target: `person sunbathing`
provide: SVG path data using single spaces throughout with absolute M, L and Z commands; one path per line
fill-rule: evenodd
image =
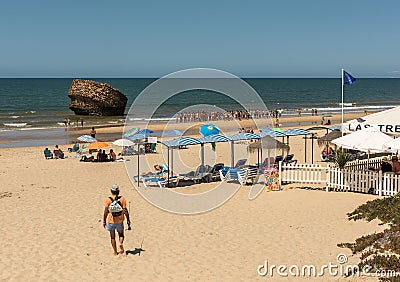
M 155 164 L 154 167 L 155 171 L 151 171 L 146 173 L 141 174 L 141 176 L 147 176 L 161 174 L 163 171 L 163 169 L 161 165 L 157 164 Z

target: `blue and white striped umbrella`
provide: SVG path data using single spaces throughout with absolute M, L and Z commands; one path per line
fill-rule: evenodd
M 242 132 L 242 133 L 235 134 L 231 136 L 228 136 L 228 137 L 231 141 L 248 140 L 255 139 L 259 139 L 261 138 L 260 135 L 251 133 Z
M 284 137 L 287 135 L 282 132 L 273 130 L 269 128 L 263 128 L 259 134 L 262 138 L 266 136 L 275 137 Z
M 179 138 L 167 141 L 161 143 L 168 147 L 174 147 L 190 145 L 194 145 L 202 143 L 198 140 L 198 139 L 190 137 L 183 137 Z
M 218 134 L 213 134 L 215 135 L 211 135 L 201 138 L 197 139 L 202 143 L 210 143 L 223 142 L 227 142 L 231 140 L 226 136 Z
M 289 129 L 283 132 L 286 136 L 306 135 L 310 134 L 312 133 L 306 130 L 300 129 Z
M 125 137 L 128 139 L 133 141 L 135 140 L 144 139 L 148 137 L 148 135 L 146 134 L 142 134 L 139 133 L 135 134 L 131 136 Z
M 141 129 L 137 128 L 131 128 L 131 129 L 126 132 L 125 132 L 123 136 L 125 137 L 129 137 L 134 135 Z
M 136 134 L 141 134 L 148 135 L 153 133 L 155 131 L 150 130 L 146 128 L 146 129 L 139 130 Z
M 97 140 L 95 138 L 88 135 L 84 135 L 80 136 L 77 138 L 79 141 L 86 142 L 90 143 L 97 142 Z

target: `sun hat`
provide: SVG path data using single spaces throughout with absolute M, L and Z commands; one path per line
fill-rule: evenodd
M 118 192 L 119 190 L 119 188 L 117 184 L 113 184 L 111 188 L 111 191 L 114 192 Z
M 382 162 L 388 162 L 388 158 L 387 157 L 383 157 Z

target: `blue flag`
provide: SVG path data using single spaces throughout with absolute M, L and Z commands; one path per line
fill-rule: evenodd
M 344 84 L 351 85 L 355 83 L 356 79 L 357 78 L 355 78 L 350 74 L 344 70 L 343 71 L 343 80 Z

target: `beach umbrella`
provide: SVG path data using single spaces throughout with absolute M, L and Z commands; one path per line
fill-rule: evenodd
M 108 144 L 104 142 L 94 142 L 92 143 L 85 148 L 92 149 L 99 149 L 104 148 L 108 146 Z
M 383 148 L 389 150 L 393 152 L 398 152 L 396 151 L 400 150 L 400 136 L 399 138 L 393 139 L 383 144 Z
M 178 130 L 169 130 L 167 131 L 162 135 L 167 136 L 181 136 L 182 134 L 182 132 Z
M 126 138 L 130 139 L 128 140 L 133 140 L 133 141 L 147 138 L 147 134 L 142 134 L 136 133 L 138 134 L 135 134 Z
M 219 134 L 220 132 L 219 128 L 212 124 L 205 124 L 199 128 L 199 132 L 205 137 L 211 135 Z
M 268 128 L 263 128 L 259 134 L 261 138 L 262 138 L 268 135 L 268 136 L 273 137 L 283 137 L 287 136 L 281 131 L 283 130 L 278 131 Z
M 127 139 L 118 139 L 111 143 L 117 146 L 121 146 L 126 147 L 131 146 L 135 145 L 133 144 L 135 143 Z
M 342 136 L 342 134 L 340 130 L 334 130 L 332 131 L 318 139 L 318 144 L 320 145 L 325 143 L 323 142 L 331 142 L 333 140 L 338 138 Z
M 88 135 L 84 135 L 80 136 L 76 139 L 83 142 L 91 143 L 96 142 L 98 141 L 95 138 Z
M 123 136 L 125 137 L 129 137 L 137 133 L 139 133 L 137 132 L 141 129 L 137 128 L 132 128 L 125 133 L 124 134 Z
M 146 128 L 146 129 L 139 130 L 136 134 L 148 135 L 154 133 L 154 131 L 150 130 Z
M 386 150 L 383 145 L 387 143 L 393 139 L 377 129 L 373 127 L 369 127 L 338 138 L 333 140 L 332 139 L 332 143 L 337 145 L 346 149 L 352 149 L 361 151 L 366 152 L 382 152 Z
M 363 129 L 363 128 L 374 127 L 378 128 L 381 131 L 387 134 L 396 136 L 400 136 L 400 129 L 399 120 L 400 110 L 400 106 L 399 106 L 383 111 L 367 115 L 360 118 L 355 119 L 348 121 L 343 124 L 343 129 L 345 133 L 349 133 Z

